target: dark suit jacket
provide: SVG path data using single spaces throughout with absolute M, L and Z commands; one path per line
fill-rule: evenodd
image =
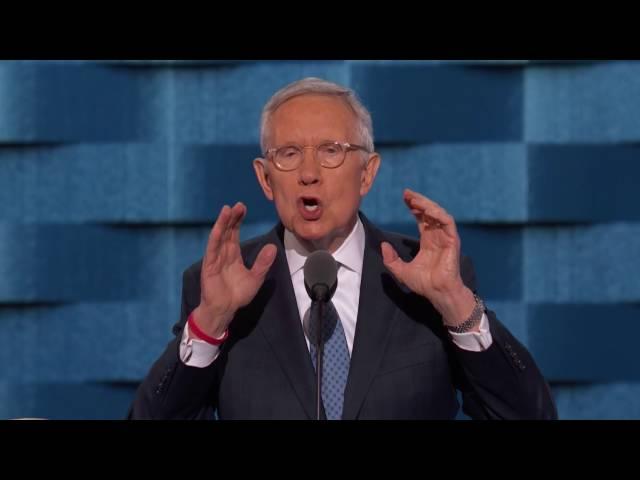
M 554 419 L 557 414 L 548 386 L 529 353 L 506 329 L 489 310 L 488 315 L 493 344 L 485 352 L 471 352 L 460 349 L 452 343 L 438 313 L 430 303 L 397 282 L 383 265 L 380 249 L 381 240 L 389 241 L 404 260 L 411 260 L 420 246 L 416 239 L 378 230 L 361 214 L 366 234 L 366 240 L 357 323 L 343 410 L 343 419 L 454 419 L 459 409 L 456 390 L 462 392 L 463 412 L 475 419 Z M 283 246 L 283 228 L 281 224 L 265 235 L 245 242 L 241 247 L 244 262 L 249 266 L 266 243 L 274 243 L 279 251 L 263 285 L 252 302 L 237 313 L 230 326 L 230 335 L 212 365 L 203 369 L 184 365 L 179 358 L 179 344 L 186 319 L 200 301 L 200 261 L 184 271 L 181 316 L 173 331 L 176 336 L 153 366 L 139 388 L 129 413 L 131 419 L 212 418 L 215 410 L 220 419 L 315 419 L 315 372 L 305 340 Z M 461 257 L 462 280 L 472 291 L 476 289 L 474 272 L 470 259 Z

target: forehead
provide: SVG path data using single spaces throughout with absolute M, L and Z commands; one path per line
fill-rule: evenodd
M 272 143 L 276 145 L 288 142 L 303 143 L 312 143 L 325 140 L 350 141 L 355 141 L 353 137 L 357 126 L 357 117 L 348 104 L 342 99 L 336 96 L 326 95 L 309 94 L 295 97 L 280 105 L 271 116 L 270 125 Z

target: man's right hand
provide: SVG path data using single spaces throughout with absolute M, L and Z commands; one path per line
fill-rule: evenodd
M 193 311 L 195 323 L 205 334 L 217 338 L 222 336 L 238 309 L 246 305 L 255 297 L 276 257 L 277 250 L 275 245 L 267 244 L 260 251 L 251 269 L 246 268 L 242 259 L 239 241 L 239 229 L 247 211 L 246 206 L 239 201 L 231 208 L 226 205 L 222 208 L 209 236 L 201 271 L 201 296 L 200 305 Z

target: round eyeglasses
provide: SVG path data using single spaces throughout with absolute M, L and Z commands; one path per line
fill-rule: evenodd
M 325 142 L 315 146 L 302 146 L 290 144 L 280 147 L 268 149 L 265 153 L 265 158 L 272 161 L 279 170 L 285 171 L 289 171 L 297 169 L 303 161 L 304 153 L 304 149 L 310 148 L 314 150 L 314 158 L 322 167 L 329 168 L 336 168 L 342 165 L 346 157 L 347 151 L 360 150 L 370 153 L 368 149 L 362 146 L 349 143 L 336 142 Z

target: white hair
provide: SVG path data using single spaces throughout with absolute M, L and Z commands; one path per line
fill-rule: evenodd
M 354 112 L 358 120 L 357 131 L 361 145 L 373 153 L 374 149 L 373 130 L 371 116 L 369 112 L 360 101 L 357 95 L 352 89 L 315 77 L 308 77 L 290 84 L 275 93 L 266 104 L 262 112 L 260 128 L 260 141 L 262 152 L 266 151 L 267 147 L 266 143 L 269 132 L 269 123 L 272 115 L 279 106 L 294 97 L 309 94 L 332 95 L 341 98 Z

